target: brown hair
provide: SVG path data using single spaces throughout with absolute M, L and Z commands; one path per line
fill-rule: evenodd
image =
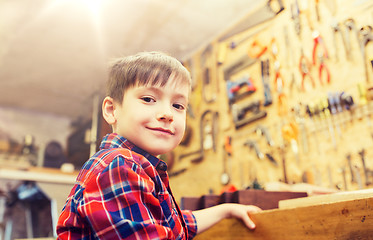
M 156 85 L 165 86 L 171 75 L 175 76 L 179 81 L 186 82 L 191 86 L 191 78 L 187 69 L 175 58 L 160 52 L 142 52 L 135 55 L 130 56 L 117 59 L 111 64 L 107 86 L 107 96 L 112 97 L 115 101 L 122 102 L 124 94 L 127 89 L 135 86 Z

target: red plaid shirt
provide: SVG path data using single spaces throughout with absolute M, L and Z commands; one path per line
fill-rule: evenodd
M 169 179 L 166 171 L 167 167 L 166 163 L 135 146 L 124 138 L 116 134 L 109 134 L 103 139 L 99 151 L 84 164 L 70 193 L 58 220 L 57 229 L 58 239 L 192 239 L 197 231 L 196 221 L 191 211 L 181 211 L 176 203 L 169 186 Z

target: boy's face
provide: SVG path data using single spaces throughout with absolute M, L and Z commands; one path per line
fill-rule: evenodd
M 166 153 L 174 149 L 180 142 L 184 134 L 186 122 L 186 110 L 188 102 L 189 86 L 187 83 L 181 83 L 172 79 L 172 75 L 167 84 L 163 87 L 157 86 L 139 86 L 128 89 L 124 94 L 123 102 L 120 105 L 116 104 L 115 112 L 116 124 L 113 131 L 126 138 L 137 146 L 155 156 Z

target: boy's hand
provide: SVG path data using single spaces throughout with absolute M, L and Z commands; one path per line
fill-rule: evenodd
M 226 203 L 218 205 L 208 208 L 206 208 L 201 210 L 193 211 L 193 213 L 196 219 L 198 227 L 198 234 L 208 229 L 215 224 L 221 220 L 225 218 L 230 218 L 234 217 L 242 220 L 246 226 L 250 229 L 254 229 L 256 227 L 249 215 L 251 213 L 256 213 L 262 211 L 260 208 L 252 205 L 246 205 L 234 203 Z
M 255 229 L 256 225 L 255 224 L 252 220 L 249 215 L 251 213 L 257 213 L 263 210 L 258 207 L 253 205 L 233 204 L 228 204 L 231 210 L 230 213 L 230 217 L 234 217 L 242 220 L 246 226 L 250 229 Z

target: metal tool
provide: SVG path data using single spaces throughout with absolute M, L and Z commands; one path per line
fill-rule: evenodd
M 232 75 L 245 69 L 257 62 L 257 58 L 253 58 L 249 57 L 246 53 L 239 57 L 231 63 L 230 64 L 223 67 L 223 73 L 225 81 L 230 79 Z
M 351 182 L 352 183 L 356 183 L 357 181 L 354 170 L 353 171 L 353 167 L 351 159 L 351 155 L 350 153 L 346 155 L 347 162 L 350 170 Z
M 216 94 L 215 88 L 211 80 L 210 73 L 210 67 L 208 63 L 208 57 L 211 56 L 212 52 L 212 47 L 210 44 L 204 51 L 201 55 L 201 69 L 203 69 L 202 82 L 202 94 L 203 98 L 206 103 L 211 103 L 215 102 L 217 97 Z M 208 88 L 210 91 L 210 96 L 207 96 L 206 92 Z
M 261 70 L 262 80 L 264 92 L 264 101 L 263 105 L 266 106 L 267 106 L 271 105 L 273 101 L 270 87 L 269 68 L 269 59 L 268 59 L 261 61 Z
M 234 104 L 232 106 L 232 111 L 233 119 L 235 126 L 236 129 L 240 128 L 248 124 L 263 118 L 267 116 L 267 112 L 260 110 L 260 101 L 256 101 L 245 104 L 240 104 L 242 105 Z
M 301 113 L 301 108 L 300 103 L 293 108 L 293 112 L 295 119 L 295 121 L 300 131 L 300 137 L 303 153 L 306 153 L 306 155 L 309 151 L 309 145 L 308 141 L 306 125 L 305 123 L 305 119 L 302 112 Z
M 250 77 L 250 76 L 245 75 L 245 76 L 239 79 L 235 80 L 227 80 L 226 83 L 227 93 L 230 105 L 237 101 L 238 100 L 246 96 L 250 95 L 256 91 L 256 88 L 253 83 Z
M 231 144 L 232 139 L 229 135 L 225 138 L 224 149 L 223 168 L 223 172 L 220 178 L 221 182 L 223 185 L 227 185 L 230 182 L 231 178 L 231 166 L 232 148 L 232 142 Z
M 317 21 L 320 22 L 321 18 L 320 12 L 319 9 L 319 0 L 315 0 L 315 9 Z
M 347 191 L 348 189 L 346 174 L 346 168 L 344 167 L 343 166 L 340 170 L 342 174 L 344 186 L 344 190 Z
M 364 26 L 360 29 L 359 34 L 361 36 L 360 39 L 360 48 L 363 59 L 363 62 L 365 71 L 366 81 L 369 82 L 369 69 L 367 65 L 366 54 L 366 49 L 365 51 L 366 46 L 368 43 L 373 41 L 373 27 L 368 25 L 369 26 Z
M 244 146 L 246 146 L 250 148 L 250 149 L 254 149 L 255 151 L 255 153 L 258 159 L 260 160 L 264 159 L 264 155 L 261 150 L 260 150 L 258 145 L 256 141 L 252 140 L 247 140 L 244 144 Z
M 298 136 L 298 131 L 299 133 L 298 127 L 295 123 L 291 122 L 289 122 L 289 123 L 282 126 L 281 130 L 283 139 L 287 140 L 290 144 L 295 157 L 298 164 L 300 164 L 300 160 L 298 144 L 297 142 Z
M 338 62 L 339 60 L 338 50 L 337 43 L 338 43 L 337 39 L 337 35 L 339 35 L 342 41 L 343 45 L 346 55 L 347 60 L 351 60 L 351 55 L 350 48 L 347 44 L 344 32 L 342 32 L 342 30 L 340 26 L 340 23 L 336 22 L 335 21 L 332 25 L 334 43 L 335 51 L 335 58 Z
M 316 65 L 316 60 L 318 55 L 318 48 L 320 48 L 321 46 L 322 50 L 321 53 L 323 58 L 329 58 L 329 56 L 325 43 L 323 39 L 318 31 L 313 31 L 313 33 L 312 34 L 314 43 L 313 48 L 312 55 L 313 65 Z
M 291 17 L 293 21 L 294 25 L 294 27 L 295 31 L 299 38 L 300 36 L 301 38 L 301 29 L 300 14 L 299 5 L 297 0 L 295 0 L 294 3 L 291 4 Z
M 306 105 L 306 112 L 309 117 L 312 121 L 313 125 L 313 129 L 312 132 L 314 136 L 315 142 L 317 148 L 317 152 L 320 154 L 321 153 L 320 149 L 320 145 L 317 134 L 317 130 L 318 124 L 317 125 L 315 118 L 314 120 L 315 112 L 315 107 L 313 103 L 309 103 L 311 104 Z
M 312 65 L 311 64 L 307 57 L 304 54 L 303 49 L 301 49 L 301 54 L 299 62 L 299 69 L 302 77 L 301 88 L 304 92 L 306 90 L 305 83 L 306 78 L 308 78 L 311 82 L 313 88 L 315 88 L 315 82 L 311 74 L 310 69 Z
M 223 35 L 218 41 L 222 41 L 229 38 L 250 28 L 266 22 L 274 18 L 275 17 L 285 9 L 282 0 L 268 0 L 267 3 L 262 5 L 258 10 L 253 12 L 240 21 L 237 25 L 228 32 Z
M 361 48 L 360 43 L 361 45 L 360 40 L 359 32 L 358 30 L 355 23 L 355 20 L 351 18 L 344 20 L 344 24 L 346 27 L 346 32 L 345 37 L 346 43 L 345 47 L 347 52 L 351 53 L 352 46 L 351 45 L 350 33 L 352 30 L 355 35 L 356 40 L 358 43 L 360 48 Z
M 336 130 L 340 138 L 341 136 L 342 138 L 342 133 L 340 127 L 339 121 L 337 119 L 337 115 L 338 113 L 337 108 L 337 104 L 335 96 L 331 93 L 329 91 L 328 96 L 328 107 L 330 111 L 331 115 L 332 121 L 334 124 Z
M 330 83 L 331 79 L 330 71 L 325 62 L 325 58 L 322 53 L 318 55 L 319 61 L 319 80 L 321 85 L 322 85 L 326 82 L 328 84 Z M 323 81 L 323 77 L 325 74 L 326 80 L 327 81 Z
M 206 137 L 204 132 L 205 128 L 206 120 L 207 115 L 211 115 L 212 121 L 212 129 L 211 133 L 213 134 L 212 139 L 213 143 L 212 144 L 213 149 L 216 150 L 216 136 L 213 136 L 216 134 L 217 130 L 217 126 L 218 116 L 219 118 L 218 112 L 212 112 L 211 110 L 207 110 L 202 113 L 200 120 L 199 132 L 200 136 L 200 144 L 199 149 L 188 153 L 182 154 L 178 158 L 181 159 L 192 156 L 196 156 L 190 161 L 193 163 L 198 163 L 202 161 L 204 157 L 204 151 L 205 147 L 204 146 Z
M 337 149 L 337 145 L 335 135 L 333 124 L 331 117 L 331 114 L 329 108 L 329 103 L 327 98 L 325 97 L 326 98 L 321 98 L 320 103 L 320 115 L 323 120 L 326 121 L 327 125 L 328 125 L 328 129 L 330 136 L 334 149 Z
M 363 183 L 362 185 L 361 175 L 359 170 L 360 170 L 358 166 L 354 165 L 356 166 L 353 166 L 353 170 L 356 177 L 357 182 L 358 186 L 359 189 L 363 189 Z
M 367 168 L 366 163 L 366 158 L 365 160 L 366 154 L 364 147 L 360 152 L 359 150 L 359 154 L 361 158 L 363 168 L 364 172 L 365 180 L 365 186 L 368 186 L 372 184 L 369 179 L 370 175 L 370 170 Z
M 272 56 L 274 60 L 273 66 L 274 65 L 275 76 L 274 83 L 276 90 L 279 93 L 283 93 L 284 91 L 284 80 L 281 73 L 280 68 L 281 70 L 281 65 L 279 60 L 278 57 L 278 53 L 279 49 L 276 38 L 272 38 L 270 46 Z
M 268 146 L 273 147 L 275 144 L 269 133 L 269 132 L 268 128 L 265 127 L 261 125 L 260 125 L 256 126 L 256 127 L 254 131 L 258 134 L 265 137 L 266 141 L 268 145 Z

